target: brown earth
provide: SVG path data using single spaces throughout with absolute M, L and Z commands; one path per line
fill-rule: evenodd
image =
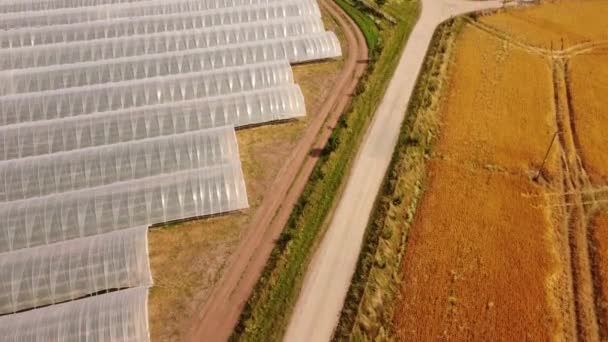
M 237 131 L 237 136 L 250 205 L 250 209 L 240 212 L 177 224 L 149 231 L 149 253 L 154 282 L 149 299 L 149 316 L 152 341 L 180 341 L 186 338 L 194 317 L 208 300 L 211 292 L 224 275 L 241 242 L 248 236 L 248 227 L 264 206 L 269 208 L 270 198 L 275 197 L 277 178 L 290 183 L 294 176 L 284 175 L 286 168 L 300 168 L 294 160 L 294 150 L 308 151 L 312 143 L 310 136 L 312 130 L 318 131 L 328 112 L 324 107 L 335 101 L 334 90 L 339 88 L 338 84 L 345 71 L 345 62 L 348 52 L 348 41 L 342 29 L 326 9 L 322 9 L 326 29 L 334 31 L 343 44 L 344 55 L 342 59 L 293 66 L 295 81 L 302 87 L 307 107 L 307 116 L 301 119 L 275 124 L 244 129 Z

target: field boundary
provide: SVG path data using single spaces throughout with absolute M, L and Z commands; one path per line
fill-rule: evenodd
M 446 65 L 451 55 L 452 41 L 463 25 L 463 19 L 449 19 L 436 28 L 428 50 L 401 128 L 399 139 L 380 191 L 376 199 L 364 238 L 355 273 L 342 310 L 339 322 L 333 337 L 333 341 L 388 339 L 392 338 L 392 320 L 393 308 L 401 278 L 400 268 L 407 241 L 409 227 L 412 222 L 418 202 L 424 192 L 425 164 L 431 152 L 438 126 L 438 122 L 435 117 L 443 92 L 447 69 Z M 397 221 L 401 221 L 404 227 L 399 227 Z

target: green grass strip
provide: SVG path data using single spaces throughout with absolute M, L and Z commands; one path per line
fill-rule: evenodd
M 322 154 L 285 228 L 275 246 L 263 273 L 258 282 L 242 313 L 238 324 L 231 338 L 232 341 L 278 341 L 282 338 L 301 288 L 305 273 L 315 248 L 323 234 L 326 220 L 356 152 L 374 113 L 381 100 L 399 60 L 399 56 L 416 21 L 419 13 L 419 5 L 417 1 L 409 0 L 401 0 L 388 2 L 383 8 L 398 20 L 396 25 L 384 22 L 380 27 L 380 37 L 385 43 L 377 58 L 364 77 L 356 91 L 357 95 L 346 114 L 341 118 Z
M 369 51 L 369 56 L 375 53 L 379 39 L 380 34 L 377 26 L 375 22 L 371 16 L 361 11 L 357 8 L 353 6 L 345 0 L 334 0 L 353 20 L 361 30 L 365 38 L 367 46 Z

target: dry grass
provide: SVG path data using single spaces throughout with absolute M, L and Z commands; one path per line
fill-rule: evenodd
M 237 134 L 244 174 L 251 208 L 243 212 L 189 222 L 151 231 L 149 235 L 149 246 L 151 266 L 155 285 L 151 291 L 149 302 L 151 337 L 153 341 L 180 341 L 189 328 L 188 323 L 192 317 L 205 302 L 209 293 L 222 275 L 230 256 L 234 253 L 247 223 L 255 213 L 280 168 L 281 168 L 329 93 L 343 65 L 342 59 L 296 66 L 294 70 L 295 81 L 302 87 L 307 106 L 307 117 L 289 122 L 240 130 Z M 342 42 L 342 32 L 331 19 L 324 18 L 326 28 L 337 33 Z
M 607 129 L 608 125 L 608 77 L 608 51 L 604 51 L 604 54 L 579 55 L 571 59 L 569 76 L 572 90 L 572 101 L 577 130 L 585 133 L 578 136 L 584 165 L 593 181 L 597 183 L 608 183 L 608 133 Z
M 563 37 L 564 48 L 593 40 L 608 40 L 608 2 L 604 0 L 565 0 L 547 2 L 541 6 L 511 10 L 483 18 L 482 22 L 486 23 L 523 41 L 536 46 L 547 48 L 552 46 L 556 49 L 561 48 L 561 41 Z

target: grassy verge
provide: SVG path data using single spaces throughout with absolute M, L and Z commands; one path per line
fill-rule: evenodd
M 361 10 L 357 8 L 351 3 L 346 0 L 335 0 L 338 5 L 349 15 L 361 30 L 365 38 L 367 46 L 369 51 L 369 55 L 372 56 L 377 52 L 380 34 L 378 27 L 372 17 Z
M 398 24 L 394 25 L 384 21 L 379 22 L 379 34 L 384 46 L 369 69 L 357 90 L 358 95 L 333 132 L 311 177 L 272 253 L 261 277 L 245 307 L 231 340 L 264 341 L 276 341 L 281 339 L 300 290 L 306 269 L 314 251 L 314 247 L 323 234 L 323 224 L 328 215 L 359 144 L 390 80 L 391 75 L 396 67 L 400 53 L 418 16 L 419 10 L 418 2 L 411 0 L 395 0 L 387 3 L 383 9 L 396 18 Z
M 430 155 L 439 127 L 438 111 L 447 77 L 447 67 L 452 49 L 452 42 L 462 23 L 462 19 L 454 19 L 443 24 L 436 30 L 410 103 L 402 126 L 398 143 L 367 229 L 358 263 L 334 337 L 335 341 L 391 340 L 391 328 L 392 318 L 400 284 L 402 259 L 406 244 L 409 227 L 413 219 L 417 204 L 424 190 L 425 164 Z

